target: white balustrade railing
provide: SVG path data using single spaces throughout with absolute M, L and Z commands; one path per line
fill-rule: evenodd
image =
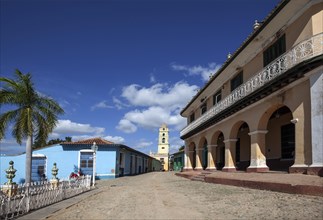
M 255 75 L 247 81 L 233 91 L 226 97 L 210 109 L 200 117 L 188 125 L 180 132 L 180 136 L 183 136 L 210 119 L 224 110 L 228 108 L 238 101 L 254 92 L 263 86 L 284 73 L 288 70 L 300 63 L 311 58 L 321 55 L 323 50 L 323 34 L 321 33 L 314 36 L 309 39 L 302 42 L 298 44 L 266 66 L 262 71 Z
M 21 185 L 18 185 L 16 195 L 9 197 L 1 191 L 5 186 L 0 186 L 0 219 L 12 219 L 24 214 L 28 213 L 29 211 L 38 209 L 46 206 L 63 200 L 74 196 L 90 190 L 91 184 L 91 176 L 83 176 L 75 179 L 60 180 L 57 187 L 54 187 L 50 181 L 38 182 L 32 182 L 29 186 L 25 184 Z

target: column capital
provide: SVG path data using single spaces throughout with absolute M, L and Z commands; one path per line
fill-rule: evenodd
M 257 130 L 253 131 L 247 134 L 249 135 L 252 136 L 250 135 L 260 134 L 264 134 L 268 133 L 268 130 Z
M 215 147 L 215 148 L 219 145 L 207 145 L 207 148 L 211 148 Z
M 235 142 L 239 140 L 237 139 L 227 139 L 223 141 L 224 143 L 231 142 Z

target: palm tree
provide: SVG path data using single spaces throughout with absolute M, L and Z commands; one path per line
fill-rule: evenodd
M 8 105 L 8 109 L 14 108 L 14 109 L 0 114 L 0 141 L 4 138 L 7 127 L 11 124 L 13 125 L 12 136 L 16 139 L 17 143 L 21 144 L 23 139 L 27 139 L 26 144 L 26 164 L 25 183 L 31 183 L 32 148 L 33 138 L 35 135 L 35 140 L 41 143 L 47 140 L 48 136 L 54 129 L 58 120 L 57 119 L 57 114 L 63 114 L 64 110 L 59 105 L 56 101 L 37 92 L 31 79 L 32 78 L 30 73 L 24 74 L 17 70 L 15 72 L 15 80 L 10 79 L 8 78 L 0 77 L 0 81 L 5 85 L 0 87 L 0 109 L 4 105 Z

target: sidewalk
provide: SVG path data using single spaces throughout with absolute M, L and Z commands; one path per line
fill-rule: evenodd
M 185 172 L 176 173 L 176 175 L 187 178 L 193 180 L 197 180 L 204 181 L 210 183 L 229 185 L 244 187 L 263 190 L 267 190 L 287 193 L 296 194 L 310 195 L 315 196 L 323 196 L 323 178 L 318 176 L 307 175 L 301 174 L 291 174 L 280 172 L 253 173 L 241 172 L 228 172 L 216 171 L 212 172 L 206 171 L 187 171 Z
M 97 194 L 101 192 L 100 188 L 96 188 L 89 191 L 62 201 L 53 204 L 31 212 L 27 214 L 17 218 L 18 219 L 20 220 L 45 219 L 52 214 L 62 209 L 65 209 L 89 197 Z

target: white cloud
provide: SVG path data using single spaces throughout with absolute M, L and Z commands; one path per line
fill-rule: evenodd
M 91 107 L 91 111 L 93 111 L 97 109 L 100 109 L 113 108 L 113 106 L 108 105 L 106 100 L 104 100 L 100 102 Z
M 126 119 L 121 119 L 119 122 L 119 123 L 116 128 L 119 130 L 120 130 L 126 133 L 133 133 L 137 131 L 137 127 L 130 121 Z
M 172 69 L 178 71 L 183 71 L 187 73 L 187 74 L 191 76 L 194 75 L 199 75 L 201 76 L 203 81 L 205 82 L 209 80 L 210 76 L 211 76 L 217 72 L 221 66 L 215 63 L 209 63 L 207 67 L 204 67 L 200 65 L 194 66 L 181 65 L 175 64 L 171 64 Z
M 152 73 L 150 76 L 150 81 L 151 83 L 155 83 L 156 81 L 155 77 Z
M 122 102 L 122 101 L 115 97 L 113 97 L 113 102 L 115 106 L 118 110 L 122 109 L 126 107 L 128 107 L 130 106 L 126 104 Z
M 111 88 L 109 92 L 110 95 L 114 93 L 113 92 L 115 91 L 115 88 Z
M 62 135 L 84 134 L 88 134 L 99 135 L 104 133 L 105 129 L 106 128 L 100 127 L 94 127 L 89 124 L 84 124 L 73 122 L 69 120 L 58 120 L 58 123 L 52 134 L 53 136 Z
M 93 138 L 95 138 L 99 136 L 87 135 L 72 135 L 71 138 L 72 136 L 72 141 L 76 141 L 83 140 Z
M 137 109 L 127 112 L 120 121 L 116 128 L 126 133 L 132 133 L 136 131 L 138 126 L 150 129 L 153 128 L 158 128 L 162 123 L 166 123 L 169 126 L 173 126 L 176 130 L 180 130 L 186 125 L 186 120 L 180 115 L 180 111 L 195 94 L 198 87 L 194 85 L 190 85 L 185 82 L 178 82 L 172 86 L 168 86 L 167 84 L 155 84 L 148 88 L 133 84 L 123 88 L 122 96 L 133 106 L 139 107 Z
M 12 139 L 2 139 L 0 142 L 0 155 L 2 154 L 6 154 L 10 155 L 17 154 L 24 152 L 25 152 L 26 141 L 22 141 L 22 144 L 20 145 L 17 143 L 15 139 L 11 138 Z
M 166 123 L 169 126 L 174 126 L 176 130 L 180 130 L 185 126 L 186 122 L 185 118 L 181 117 L 179 114 L 175 114 L 163 108 L 155 106 L 142 110 L 143 111 L 138 110 L 134 110 L 129 112 L 125 114 L 124 118 L 119 122 L 118 129 L 123 131 L 127 133 L 132 133 L 136 131 L 138 126 L 146 128 L 159 128 L 162 123 Z M 127 132 L 124 130 L 124 126 L 120 126 L 126 122 L 131 125 L 131 131 L 133 132 Z
M 196 93 L 197 86 L 193 85 L 189 85 L 184 82 L 178 82 L 170 87 L 166 84 L 161 84 L 159 83 L 154 85 L 149 88 L 142 87 L 138 85 L 134 84 L 128 86 L 123 88 L 122 97 L 126 98 L 131 105 L 138 106 L 161 106 L 165 108 L 175 109 L 178 108 L 182 108 Z
M 61 100 L 60 99 L 59 104 L 62 108 L 65 108 L 70 105 L 70 104 L 71 103 L 66 100 Z
M 140 140 L 134 147 L 134 148 L 139 149 L 147 148 L 148 147 L 154 144 L 152 143 L 154 142 L 144 140 Z
M 180 147 L 186 144 L 185 143 L 182 139 L 181 139 L 178 137 L 170 137 L 170 141 L 169 139 L 170 145 L 170 152 L 172 153 L 177 152 Z
M 125 143 L 125 139 L 123 137 L 117 136 L 106 136 L 102 138 L 109 141 L 110 141 L 116 144 L 121 144 Z

